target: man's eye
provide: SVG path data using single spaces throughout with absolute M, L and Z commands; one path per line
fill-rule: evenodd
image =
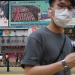
M 68 10 L 73 10 L 73 8 L 72 7 L 68 7 Z
M 58 4 L 59 7 L 63 8 L 65 6 Z

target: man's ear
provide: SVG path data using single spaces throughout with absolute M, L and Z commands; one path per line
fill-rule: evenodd
M 50 17 L 53 17 L 55 14 L 55 10 L 51 7 L 49 8 L 48 9 L 48 13 Z
M 48 9 L 48 13 L 51 18 L 52 12 L 51 7 L 49 8 Z
M 52 10 L 51 12 L 51 8 L 52 7 L 48 8 L 48 12 L 50 12 L 51 14 Z

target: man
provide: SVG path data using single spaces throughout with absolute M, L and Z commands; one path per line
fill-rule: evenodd
M 75 67 L 75 53 L 73 53 L 73 51 L 70 40 L 68 37 L 64 35 L 63 30 L 64 28 L 72 18 L 72 10 L 74 6 L 75 8 L 74 0 L 50 0 L 49 2 L 51 6 L 48 10 L 51 18 L 51 22 L 48 26 L 43 28 L 36 31 L 31 34 L 30 35 L 28 39 L 24 53 L 22 58 L 21 65 L 24 69 L 25 73 L 25 75 L 71 75 L 70 70 L 71 68 Z M 63 45 L 63 51 L 62 52 L 58 59 L 57 58 L 59 54 L 62 47 Z M 65 40 L 64 47 L 63 44 L 64 40 Z M 65 39 L 66 37 L 66 41 Z
M 16 53 L 16 67 L 18 64 L 18 53 Z

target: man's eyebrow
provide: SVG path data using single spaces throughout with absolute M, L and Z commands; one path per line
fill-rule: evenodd
M 65 4 L 61 1 L 57 2 L 60 4 Z
M 60 4 L 61 4 L 65 6 L 66 5 L 62 2 L 57 3 Z M 71 3 L 69 6 L 69 7 L 73 7 Z

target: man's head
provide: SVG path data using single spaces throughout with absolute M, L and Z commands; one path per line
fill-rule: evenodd
M 53 23 L 56 25 L 58 24 L 58 26 L 63 27 L 66 26 L 68 22 L 72 19 L 72 11 L 75 6 L 75 0 L 49 0 L 50 8 L 47 10 L 49 10 L 49 14 Z M 60 23 L 60 24 L 59 25 L 59 23 Z M 64 26 L 63 26 L 63 25 L 64 25 Z

